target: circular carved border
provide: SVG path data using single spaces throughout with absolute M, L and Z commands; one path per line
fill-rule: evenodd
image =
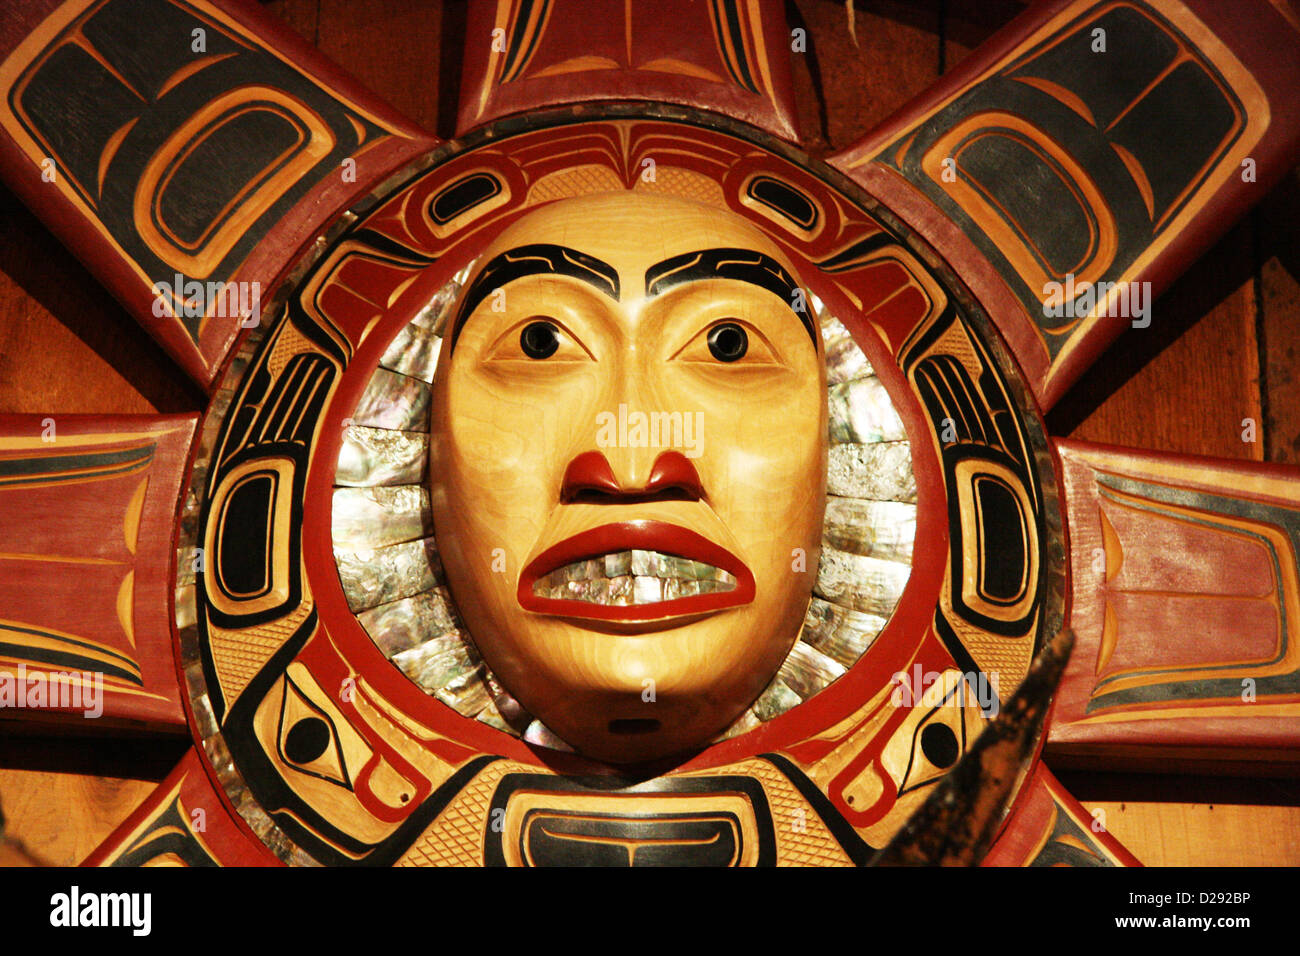
M 203 423 L 178 545 L 176 617 L 194 730 L 223 789 L 254 835 L 288 863 L 518 862 L 529 841 L 522 809 L 538 790 L 553 794 L 529 814 L 600 802 L 612 828 L 630 804 L 653 816 L 662 794 L 695 799 L 710 820 L 736 791 L 747 795 L 727 823 L 739 863 L 787 858 L 861 862 L 884 843 L 972 741 L 992 710 L 962 678 L 999 675 L 1002 700 L 1015 689 L 1036 649 L 1063 619 L 1064 555 L 1056 485 L 1041 421 L 986 317 L 948 270 L 894 218 L 836 173 L 737 124 L 675 108 L 573 109 L 501 122 L 434 152 L 342 220 L 291 275 L 230 361 Z M 344 434 L 384 353 L 400 331 L 513 215 L 562 194 L 562 180 L 611 173 L 630 189 L 646 156 L 656 157 L 659 177 L 681 169 L 680 191 L 714 181 L 727 205 L 779 241 L 831 313 L 839 316 L 894 401 L 910 442 L 918 509 L 913 570 L 896 609 L 868 651 L 828 688 L 752 732 L 716 744 L 679 766 L 631 779 L 572 755 L 547 753 L 441 705 L 385 661 L 348 606 L 331 547 L 331 501 Z M 837 462 L 844 480 L 870 480 L 885 443 L 842 442 Z M 808 822 L 798 828 L 773 823 L 787 810 Z M 896 705 L 903 685 L 916 692 L 918 706 Z M 498 809 L 513 831 L 488 827 Z

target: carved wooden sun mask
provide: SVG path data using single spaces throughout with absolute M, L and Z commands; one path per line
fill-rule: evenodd
M 81 0 L 32 8 L 5 34 L 0 172 L 211 396 L 203 416 L 63 421 L 48 448 L 31 418 L 5 418 L 0 473 L 6 495 L 51 520 L 12 531 L 3 599 L 8 659 L 34 670 L 95 667 L 105 680 L 105 725 L 189 730 L 195 749 L 93 859 L 98 862 L 862 864 L 962 766 L 997 704 L 1006 702 L 1067 616 L 1080 637 L 1050 731 L 1057 749 L 1294 751 L 1299 526 L 1295 474 L 1048 440 L 1041 416 L 1127 324 L 1079 299 L 1080 315 L 1045 308 L 1041 292 L 1062 280 L 1162 286 L 1293 162 L 1300 142 L 1298 17 L 1285 2 L 1053 0 L 1034 8 L 921 98 L 824 166 L 798 152 L 786 46 L 796 49 L 777 2 L 670 3 L 671 17 L 628 3 L 599 19 L 567 0 L 472 5 L 457 140 L 441 144 L 356 87 L 254 7 L 201 0 Z M 1130 862 L 1037 761 L 986 808 L 988 826 L 1023 784 L 991 859 L 1004 862 Z M 265 284 L 260 321 L 158 298 L 158 279 Z M 77 507 L 113 529 L 87 561 L 63 569 Z M 682 442 L 636 441 L 635 415 L 682 414 Z M 626 762 L 667 755 L 658 775 L 626 775 Z M 934 692 L 920 701 L 896 696 L 902 673 Z M 970 860 L 992 840 L 992 830 L 957 841 Z M 1238 697 L 1240 680 L 1258 681 L 1259 706 Z M 992 702 L 966 681 L 996 675 Z M 188 824 L 194 806 L 211 809 L 205 832 Z M 156 56 L 137 56 L 143 23 Z
M 523 216 L 487 247 L 447 341 L 434 387 L 430 477 L 437 541 L 452 593 L 476 645 L 500 681 L 528 710 L 581 752 L 624 763 L 701 745 L 731 723 L 768 685 L 798 635 L 815 579 L 825 499 L 826 417 L 825 374 L 815 317 L 780 249 L 757 229 L 732 213 L 661 195 L 627 190 L 562 201 Z M 662 435 L 601 435 L 601 422 L 619 417 L 663 425 Z

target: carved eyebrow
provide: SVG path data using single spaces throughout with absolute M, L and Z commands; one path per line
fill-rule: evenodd
M 617 301 L 620 295 L 619 273 L 611 266 L 592 256 L 564 246 L 552 244 L 529 244 L 510 249 L 494 257 L 483 269 L 469 287 L 453 327 L 449 347 L 453 351 L 465 320 L 486 297 L 510 282 L 530 275 L 545 274 L 563 275 L 581 280 Z
M 746 282 L 767 290 L 781 298 L 800 320 L 812 339 L 815 349 L 817 344 L 816 332 L 806 308 L 801 312 L 794 309 L 793 299 L 797 285 L 793 277 L 773 258 L 757 251 L 738 248 L 714 248 L 678 255 L 658 263 L 648 269 L 645 276 L 645 293 L 647 297 L 657 296 L 678 285 L 712 278 L 731 279 Z

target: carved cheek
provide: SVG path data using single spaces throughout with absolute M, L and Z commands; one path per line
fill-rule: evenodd
M 522 626 L 515 590 L 520 572 L 557 507 L 564 468 L 579 445 L 593 443 L 595 411 L 606 375 L 597 363 L 557 367 L 544 362 L 492 364 L 480 362 L 467 335 L 465 353 L 458 352 L 445 386 L 443 411 L 435 425 L 434 498 L 437 502 L 440 483 L 446 499 L 440 515 L 449 534 L 440 543 L 453 588 L 474 599 L 462 609 L 472 624 L 493 634 L 507 634 Z
M 712 491 L 714 508 L 747 548 L 753 548 L 755 561 L 762 555 L 788 555 L 792 547 L 806 548 L 817 539 L 820 528 L 825 469 L 825 444 L 824 393 L 814 377 L 812 383 L 771 391 L 765 400 L 760 392 L 739 392 L 733 408 L 719 408 L 705 416 L 705 483 L 713 478 Z

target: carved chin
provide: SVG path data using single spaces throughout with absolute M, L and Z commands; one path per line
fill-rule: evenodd
M 607 762 L 636 763 L 698 750 L 727 730 L 771 682 L 797 636 L 809 596 L 788 593 L 779 607 L 769 601 L 676 619 L 671 624 L 568 619 L 522 611 L 497 621 L 469 612 L 466 623 L 473 634 L 494 635 L 477 643 L 498 681 L 556 737 L 582 754 Z M 537 743 L 555 743 L 534 733 Z
M 661 680 L 643 675 L 656 668 L 642 660 L 628 660 L 607 673 L 591 672 L 592 678 L 603 678 L 586 685 L 538 688 L 541 699 L 520 698 L 553 733 L 581 754 L 612 763 L 635 763 L 700 750 L 733 723 L 761 691 L 784 656 L 784 649 L 776 648 L 773 662 L 761 669 L 741 664 L 729 674 L 707 675 L 714 680 L 710 689 L 683 688 L 676 678 L 699 679 L 700 674 L 667 674 Z M 609 641 L 610 635 L 587 635 L 590 640 Z

